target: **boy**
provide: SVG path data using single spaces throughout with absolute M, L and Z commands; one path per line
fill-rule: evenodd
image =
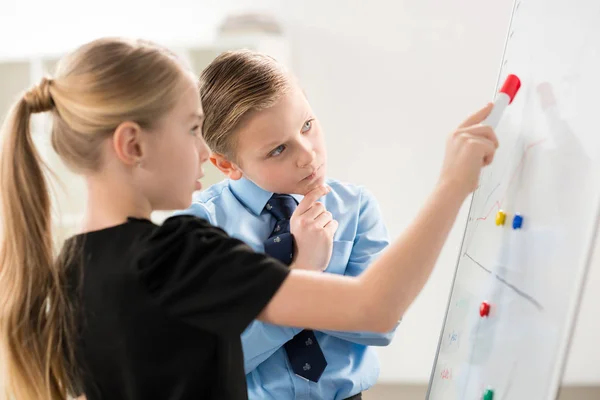
M 325 209 L 339 225 L 334 237 L 331 261 L 324 272 L 356 276 L 363 272 L 390 242 L 377 202 L 365 188 L 326 178 L 327 158 L 323 135 L 317 119 L 301 89 L 276 61 L 267 56 L 247 51 L 236 51 L 221 55 L 202 73 L 201 94 L 205 115 L 203 135 L 212 151 L 211 162 L 229 178 L 197 194 L 191 207 L 186 212 L 205 219 L 252 246 L 256 251 L 265 252 L 290 265 L 294 255 L 295 207 L 310 190 L 326 182 L 331 188 L 330 193 L 321 199 L 322 206 L 314 207 L 315 219 Z M 362 391 L 369 389 L 378 379 L 379 367 L 376 352 L 371 346 L 384 346 L 390 344 L 394 331 L 383 334 L 302 330 L 254 321 L 242 335 L 249 399 L 360 399 Z

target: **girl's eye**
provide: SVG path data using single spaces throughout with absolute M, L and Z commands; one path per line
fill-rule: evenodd
M 286 147 L 284 146 L 286 145 L 281 145 L 279 146 L 269 153 L 269 157 L 276 157 L 282 154 Z
M 302 128 L 302 133 L 306 133 L 307 132 L 311 129 L 312 125 L 312 120 L 309 120 L 305 122 Z
M 193 127 L 190 132 L 193 136 L 198 136 L 199 132 L 199 125 L 197 125 Z

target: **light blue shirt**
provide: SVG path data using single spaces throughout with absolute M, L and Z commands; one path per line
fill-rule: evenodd
M 254 320 L 242 335 L 246 376 L 250 400 L 285 400 L 290 399 L 331 400 L 342 400 L 368 389 L 376 383 L 379 373 L 379 362 L 374 348 L 368 346 L 385 346 L 389 344 L 396 330 L 385 334 L 354 332 L 314 331 L 328 364 L 319 381 L 314 383 L 294 374 L 288 361 L 283 345 L 302 330 L 274 325 Z M 327 180 L 333 191 L 320 199 L 340 225 L 334 237 L 332 258 L 325 272 L 356 277 L 369 266 L 389 243 L 389 237 L 378 204 L 374 198 L 364 187 Z M 178 214 L 194 214 L 225 230 L 230 235 L 246 242 L 257 252 L 264 252 L 263 242 L 268 238 L 275 225 L 275 219 L 264 208 L 272 193 L 266 191 L 244 178 L 236 181 L 226 180 L 212 186 L 202 192 L 196 193 L 191 207 Z M 299 203 L 304 196 L 294 195 Z

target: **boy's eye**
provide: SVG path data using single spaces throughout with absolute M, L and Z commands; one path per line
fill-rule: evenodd
M 199 125 L 197 125 L 193 127 L 190 132 L 193 136 L 198 136 L 199 132 Z
M 270 152 L 268 156 L 271 157 L 275 157 L 281 155 L 281 154 L 285 149 L 286 148 L 285 145 L 280 145 L 272 151 Z
M 312 120 L 309 120 L 305 122 L 302 128 L 302 133 L 306 133 L 307 132 L 311 129 L 312 125 Z

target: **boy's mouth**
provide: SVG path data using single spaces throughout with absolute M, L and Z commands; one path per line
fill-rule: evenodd
M 321 165 L 315 169 L 311 172 L 312 173 L 308 175 L 301 181 L 310 181 L 314 179 L 318 174 L 318 171 L 321 169 L 322 165 Z

